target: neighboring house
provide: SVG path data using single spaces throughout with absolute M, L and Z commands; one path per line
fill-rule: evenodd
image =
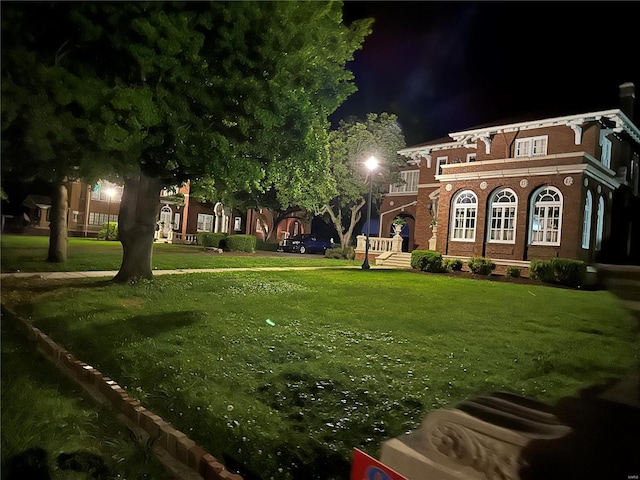
M 243 212 L 220 203 L 202 203 L 192 200 L 190 196 L 190 187 L 188 183 L 179 188 L 165 189 L 161 192 L 157 223 L 156 239 L 184 243 L 195 243 L 198 232 L 221 232 L 231 234 L 251 234 L 265 240 L 271 213 L 267 210 L 250 210 Z M 117 222 L 123 187 L 107 181 L 101 180 L 94 185 L 78 182 L 67 183 L 68 199 L 68 235 L 95 237 L 106 221 Z M 51 206 L 51 198 L 44 196 L 28 195 L 22 204 L 28 211 L 24 216 L 25 227 L 20 229 L 21 233 L 49 235 L 49 213 Z M 277 239 L 310 231 L 310 224 L 302 218 L 292 216 L 281 221 L 277 227 Z
M 481 256 L 513 263 L 556 257 L 582 260 L 588 263 L 604 262 L 640 264 L 640 130 L 633 122 L 634 84 L 627 83 L 620 86 L 621 108 L 566 116 L 491 125 L 452 133 L 446 138 L 402 149 L 399 153 L 409 158 L 403 185 L 391 186 L 381 205 L 380 235 L 390 236 L 392 219 L 401 215 L 409 225 L 409 251 L 416 249 L 435 249 L 447 256 L 462 258 Z

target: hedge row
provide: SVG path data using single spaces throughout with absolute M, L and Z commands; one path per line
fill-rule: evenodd
M 197 239 L 198 245 L 205 247 L 220 248 L 226 251 L 242 251 L 251 253 L 255 251 L 257 242 L 257 237 L 250 235 L 230 235 L 223 233 L 199 232 Z

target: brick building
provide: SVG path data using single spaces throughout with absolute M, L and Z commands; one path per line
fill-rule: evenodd
M 385 237 L 391 230 L 391 221 L 398 215 L 408 222 L 409 249 L 436 249 L 444 255 L 459 258 L 483 256 L 516 264 L 532 260 L 556 257 L 583 260 L 588 263 L 603 262 L 640 264 L 640 131 L 633 121 L 635 85 L 627 83 L 620 86 L 621 108 L 566 116 L 487 125 L 450 134 L 445 138 L 406 148 L 398 152 L 408 158 L 403 184 L 391 186 L 381 205 L 380 234 Z

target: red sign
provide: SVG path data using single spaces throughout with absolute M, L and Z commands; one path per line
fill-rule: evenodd
M 383 464 L 374 458 L 361 451 L 354 447 L 354 455 L 351 473 L 351 480 L 408 480 L 408 479 Z

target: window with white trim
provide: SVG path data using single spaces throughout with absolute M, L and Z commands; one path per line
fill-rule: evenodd
M 593 208 L 592 194 L 588 189 L 586 194 L 584 210 L 582 242 L 582 249 L 588 249 L 590 244 L 591 228 L 592 206 Z
M 601 162 L 605 167 L 610 168 L 611 158 L 611 152 L 612 144 L 611 140 L 606 136 L 611 133 L 611 130 L 600 130 L 600 137 L 599 141 L 601 148 Z
M 102 213 L 90 212 L 89 217 L 88 225 L 96 225 L 101 226 L 108 222 L 118 222 L 118 215 Z
M 446 165 L 448 161 L 448 157 L 446 156 L 442 156 L 444 157 L 437 157 L 436 168 L 436 175 L 441 175 L 442 173 L 442 165 Z
M 174 218 L 174 229 L 178 230 L 180 227 L 180 213 L 175 213 Z
M 197 225 L 197 231 L 213 232 L 214 216 L 209 214 L 198 214 Z
M 510 189 L 503 189 L 498 191 L 491 197 L 490 204 L 489 231 L 488 233 L 489 237 L 487 241 L 497 243 L 515 243 L 515 229 L 517 205 L 517 197 L 514 191 Z
M 476 160 L 476 152 L 467 154 L 467 162 L 475 162 Z
M 413 170 L 409 171 L 404 171 L 400 172 L 400 177 L 403 183 L 395 185 L 391 185 L 390 188 L 389 193 L 417 193 L 418 189 L 419 170 Z
M 533 245 L 559 245 L 561 236 L 561 227 L 563 200 L 560 191 L 553 187 L 544 187 L 535 193 L 532 198 L 532 203 L 530 223 L 530 243 Z
M 596 250 L 600 250 L 601 248 L 603 236 L 604 225 L 605 205 L 604 199 L 601 195 L 598 201 L 598 205 L 596 217 L 596 231 L 595 246 Z
M 459 193 L 453 200 L 452 217 L 452 227 L 451 236 L 452 240 L 465 241 L 475 241 L 477 210 L 478 203 L 476 194 L 468 189 Z
M 516 139 L 515 144 L 515 157 L 528 157 L 542 155 L 547 155 L 548 134 L 543 136 L 532 137 Z

